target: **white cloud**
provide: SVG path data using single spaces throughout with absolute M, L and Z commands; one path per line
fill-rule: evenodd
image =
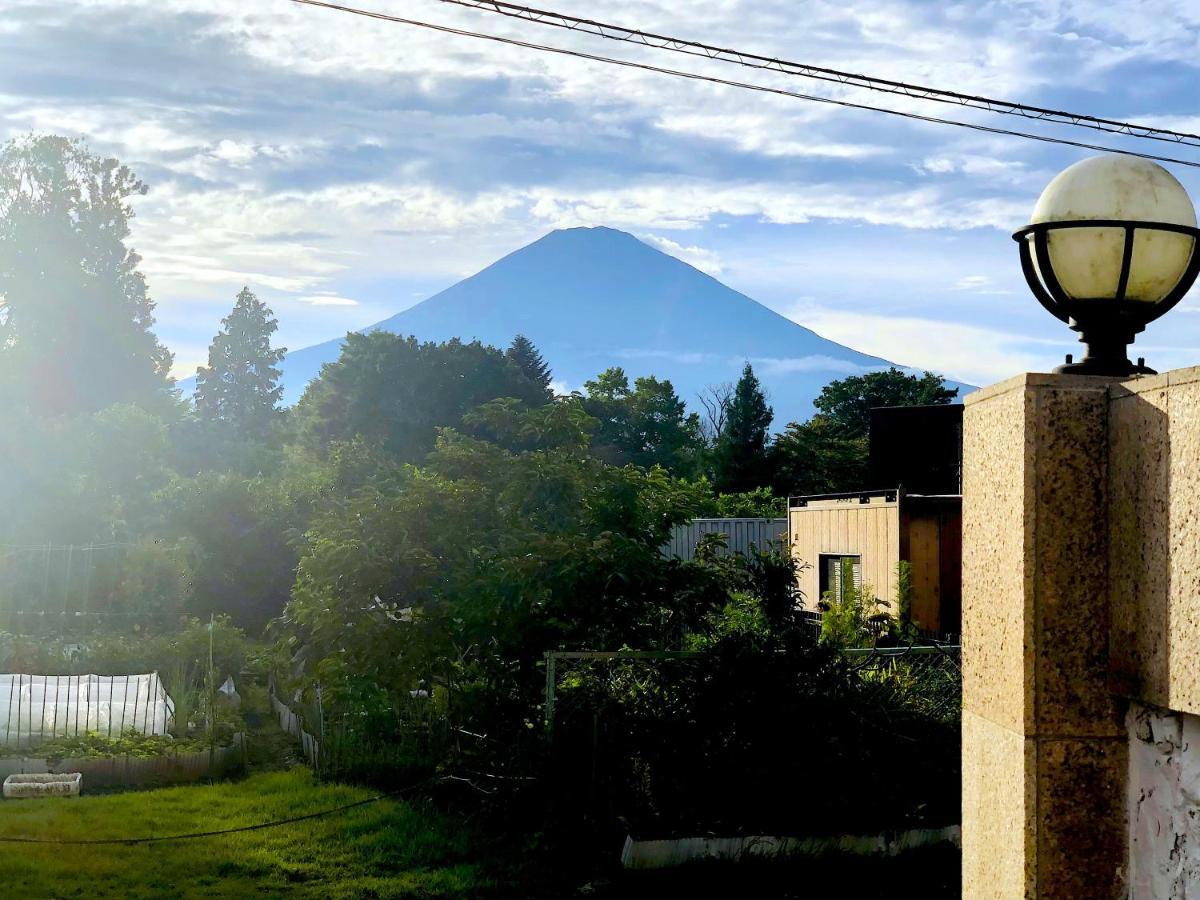
M 978 294 L 995 295 L 1012 295 L 1012 291 L 997 287 L 993 278 L 989 275 L 975 274 L 960 277 L 951 287 L 952 290 Z
M 790 311 L 789 318 L 827 338 L 853 347 L 862 352 L 893 360 L 910 367 L 933 370 L 954 379 L 982 386 L 1028 371 L 1046 371 L 1058 362 L 1059 356 L 1048 351 L 1034 352 L 1029 345 L 1038 343 L 1022 335 L 963 323 L 865 312 L 853 312 L 817 306 L 804 306 Z M 1069 333 L 1064 333 L 1063 346 L 1069 342 Z
M 300 297 L 296 299 L 300 302 L 316 306 L 358 306 L 358 301 L 356 300 L 332 294 L 324 293 Z
M 764 357 L 752 357 L 750 361 L 768 375 L 780 375 L 814 371 L 842 373 L 848 375 L 871 371 L 874 367 L 864 367 L 847 360 L 817 354 L 803 357 L 778 358 Z M 850 344 L 855 349 L 862 349 L 857 345 Z
M 711 250 L 698 246 L 685 246 L 668 238 L 648 233 L 637 235 L 642 239 L 668 254 L 677 258 L 710 275 L 717 277 L 722 273 L 724 267 L 718 255 Z

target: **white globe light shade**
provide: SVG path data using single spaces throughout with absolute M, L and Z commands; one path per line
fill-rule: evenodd
M 1113 154 L 1086 159 L 1063 170 L 1044 189 L 1035 207 L 1030 224 L 1103 219 L 1165 223 L 1195 227 L 1196 211 L 1183 185 L 1164 168 L 1149 160 Z M 1053 272 L 1065 294 L 1073 300 L 1106 300 L 1117 296 L 1125 237 L 1125 229 L 1113 227 L 1055 229 L 1049 233 L 1047 246 Z M 1164 299 L 1181 280 L 1193 251 L 1194 240 L 1190 235 L 1139 228 L 1134 234 L 1134 242 L 1125 300 L 1155 304 Z

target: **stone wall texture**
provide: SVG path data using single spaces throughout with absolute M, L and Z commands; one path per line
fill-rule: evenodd
M 1024 375 L 968 397 L 964 421 L 963 598 L 964 741 L 963 878 L 964 897 L 1120 897 L 1125 892 L 1125 786 L 1128 761 L 1123 702 L 1109 690 L 1108 534 L 1108 380 L 1075 376 Z

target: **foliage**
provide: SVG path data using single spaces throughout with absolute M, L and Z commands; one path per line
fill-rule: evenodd
M 910 561 L 902 560 L 896 564 L 896 606 L 898 619 L 901 626 L 908 626 L 916 624 L 912 620 L 912 565 Z
M 814 402 L 820 416 L 827 422 L 833 435 L 843 439 L 865 439 L 869 431 L 871 408 L 951 403 L 957 394 L 957 389 L 947 389 L 941 376 L 927 371 L 920 376 L 906 373 L 896 368 L 892 368 L 834 381 L 824 387 Z
M 552 376 L 550 368 L 532 341 L 519 333 L 515 338 L 505 354 L 527 378 L 531 383 L 540 387 L 548 400 L 553 399 Z
M 817 416 L 805 423 L 790 423 L 782 434 L 777 437 L 772 448 L 775 490 L 783 495 L 806 495 L 861 490 L 867 479 L 868 444 L 866 438 L 843 438 L 836 435 L 824 418 Z
M 726 629 L 698 659 L 581 661 L 561 678 L 555 725 L 556 801 L 566 808 L 582 803 L 622 817 L 631 831 L 642 835 L 851 833 L 954 822 L 959 812 L 957 726 L 905 705 L 916 689 L 893 678 L 883 687 L 863 680 L 834 649 L 814 643 L 805 628 L 771 629 L 742 605 L 738 613 L 744 627 Z
M 700 514 L 705 517 L 724 518 L 780 518 L 786 516 L 786 498 L 775 495 L 771 488 L 765 486 L 739 493 L 718 493 L 706 502 Z M 707 479 L 701 479 L 700 484 L 707 485 Z
M 307 387 L 296 411 L 300 431 L 309 446 L 325 450 L 333 444 L 359 438 L 378 445 L 400 461 L 417 462 L 433 448 L 437 427 L 458 426 L 466 412 L 487 401 L 508 396 L 535 405 L 546 400 L 544 387 L 531 381 L 525 372 L 502 352 L 477 342 L 464 343 L 456 339 L 439 344 L 377 331 L 366 334 L 348 334 L 339 360 L 324 367 L 320 377 Z
M 325 475 L 293 469 L 297 478 L 249 479 L 236 474 L 208 472 L 177 482 L 162 498 L 168 512 L 165 528 L 170 533 L 194 543 L 196 558 L 187 611 L 193 615 L 228 614 L 240 625 L 256 632 L 283 609 L 293 583 L 298 556 L 296 545 L 323 488 Z
M 181 659 L 196 672 L 207 667 L 210 631 L 210 622 L 187 618 L 174 630 L 151 634 L 137 625 L 125 632 L 116 631 L 91 635 L 81 642 L 22 636 L 0 633 L 0 670 L 43 675 L 71 675 L 75 674 L 122 675 L 155 672 L 168 673 Z M 249 646 L 244 633 L 225 616 L 215 618 L 212 635 L 215 668 L 222 674 L 239 674 L 245 662 Z
M 886 608 L 888 604 L 875 597 L 873 588 L 870 584 L 855 585 L 852 562 L 845 558 L 842 562 L 838 591 L 826 591 L 819 604 L 823 614 L 821 622 L 821 643 L 840 648 L 872 646 L 884 635 L 892 633 L 894 623 Z
M 637 377 L 631 389 L 627 374 L 619 367 L 613 367 L 585 384 L 584 409 L 600 423 L 593 438 L 597 455 L 615 465 L 631 464 L 647 468 L 657 465 L 676 475 L 686 476 L 697 474 L 703 447 L 699 415 L 686 412 L 686 405 L 677 395 L 670 381 L 649 377 Z
M 769 483 L 769 463 L 767 444 L 773 414 L 751 365 L 747 361 L 726 409 L 723 429 L 718 436 L 712 454 L 713 478 L 718 490 L 725 493 L 750 491 Z
M 137 406 L 115 405 L 99 411 L 69 418 L 46 419 L 16 408 L 0 409 L 0 449 L 6 461 L 0 472 L 0 500 L 4 501 L 5 516 L 0 525 L 0 540 L 20 544 L 51 542 L 60 544 L 123 541 L 139 535 L 152 525 L 159 513 L 155 493 L 169 481 L 167 429 L 162 419 Z
M 64 759 L 85 758 L 89 759 L 118 757 L 151 758 L 178 753 L 200 752 L 209 749 L 209 743 L 206 739 L 192 738 L 177 739 L 166 735 L 148 735 L 131 728 L 115 738 L 94 732 L 78 735 L 59 737 L 38 744 L 35 751 L 24 748 L 0 748 L 0 756 L 35 756 L 54 762 Z
M 806 423 L 790 423 L 773 445 L 774 488 L 778 493 L 796 495 L 844 492 L 879 486 L 866 484 L 868 464 L 870 409 L 876 407 L 950 403 L 958 389 L 946 389 L 941 377 L 929 372 L 917 377 L 892 368 L 887 370 L 831 381 L 813 401 L 819 412 Z
M 214 338 L 208 352 L 208 366 L 198 368 L 196 378 L 196 411 L 200 420 L 225 422 L 231 430 L 244 436 L 263 436 L 276 415 L 283 389 L 278 383 L 281 372 L 277 367 L 287 349 L 271 347 L 271 336 L 278 327 L 271 310 L 250 291 L 247 286 L 238 293 L 233 311 L 222 320 L 220 331 Z
M 11 140 L 0 149 L 0 379 L 7 395 L 42 417 L 93 412 L 115 403 L 140 403 L 162 412 L 172 403 L 168 371 L 172 357 L 152 333 L 154 307 L 138 267 L 141 258 L 125 245 L 133 212 L 129 200 L 147 189 L 125 165 L 93 155 L 82 142 L 54 136 L 30 136 Z

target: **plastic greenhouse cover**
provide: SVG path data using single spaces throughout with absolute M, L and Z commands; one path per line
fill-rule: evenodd
M 157 673 L 120 676 L 0 674 L 0 729 L 3 733 L 3 743 L 14 746 L 31 739 L 94 732 L 115 737 L 130 729 L 145 734 L 165 734 L 173 723 L 174 705 Z

